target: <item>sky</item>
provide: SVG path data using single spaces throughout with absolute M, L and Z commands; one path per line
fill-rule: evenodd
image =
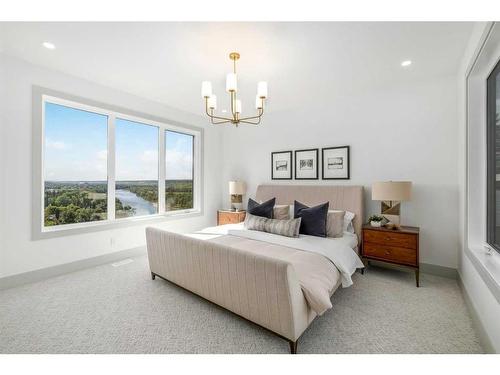
M 107 116 L 66 107 L 51 103 L 45 103 L 45 180 L 50 181 L 98 181 L 107 179 Z M 158 128 L 139 123 L 121 119 L 117 119 L 115 124 L 116 132 L 116 180 L 153 180 L 158 178 Z M 165 137 L 166 149 L 166 179 L 192 179 L 192 169 L 193 136 L 170 131 L 166 131 Z

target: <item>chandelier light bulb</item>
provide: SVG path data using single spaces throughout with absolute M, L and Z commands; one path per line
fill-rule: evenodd
M 226 84 L 226 90 L 228 93 L 233 92 L 237 92 L 237 77 L 235 73 L 230 73 L 227 75 Z
M 210 81 L 204 81 L 202 82 L 202 86 L 201 93 L 203 98 L 209 98 L 212 94 L 212 85 Z
M 211 95 L 208 99 L 208 107 L 211 109 L 215 110 L 217 107 L 217 99 L 216 95 Z
M 263 107 L 263 100 L 258 96 L 260 95 L 256 95 L 256 100 L 255 105 L 256 109 L 262 109 Z
M 267 82 L 262 81 L 258 83 L 258 88 L 257 92 L 259 97 L 263 99 L 267 98 L 268 94 Z
M 235 105 L 235 113 L 241 114 L 242 110 L 242 104 L 241 100 L 236 100 Z

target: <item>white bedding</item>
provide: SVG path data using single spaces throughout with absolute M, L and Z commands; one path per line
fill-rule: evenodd
M 221 235 L 227 235 L 229 230 L 246 230 L 244 227 L 244 223 L 238 223 L 236 224 L 228 224 L 217 226 L 212 227 L 208 227 L 202 230 L 190 235 L 196 238 L 204 239 L 208 239 L 217 237 Z M 344 245 L 348 246 L 353 249 L 357 248 L 358 242 L 357 234 L 344 231 L 343 237 L 335 238 L 324 238 L 316 237 L 318 238 L 330 241 L 334 241 L 340 245 Z M 310 236 L 300 235 L 300 237 L 312 237 Z
M 355 234 L 344 232 L 344 236 L 339 238 L 325 238 L 305 235 L 301 235 L 297 238 L 288 237 L 262 232 L 245 229 L 243 223 L 237 224 L 228 224 L 220 226 L 206 228 L 189 236 L 202 239 L 212 239 L 224 235 L 229 235 L 251 239 L 275 244 L 304 251 L 313 252 L 324 256 L 332 262 L 337 268 L 341 274 L 342 287 L 347 287 L 353 284 L 351 277 L 357 268 L 363 268 L 364 266 L 359 257 L 353 249 L 357 246 L 357 237 Z

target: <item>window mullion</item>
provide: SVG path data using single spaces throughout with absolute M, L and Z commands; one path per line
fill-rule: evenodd
M 107 214 L 108 220 L 115 220 L 115 178 L 116 167 L 115 163 L 116 159 L 115 144 L 116 144 L 115 133 L 115 122 L 116 118 L 114 114 L 108 115 L 108 146 L 107 161 L 108 175 L 107 198 L 108 196 L 107 207 L 108 212 Z
M 158 174 L 158 186 L 159 212 L 161 214 L 165 213 L 165 187 L 166 165 L 166 161 L 165 157 L 166 153 L 165 132 L 164 128 L 160 127 L 159 130 L 159 154 L 158 152 L 159 157 L 159 161 L 158 166 L 159 167 Z

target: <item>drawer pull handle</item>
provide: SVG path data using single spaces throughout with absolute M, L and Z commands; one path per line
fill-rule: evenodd
M 392 239 L 389 237 L 385 237 L 385 238 L 386 241 L 390 241 Z
M 385 255 L 390 255 L 390 251 L 386 250 L 385 253 Z

